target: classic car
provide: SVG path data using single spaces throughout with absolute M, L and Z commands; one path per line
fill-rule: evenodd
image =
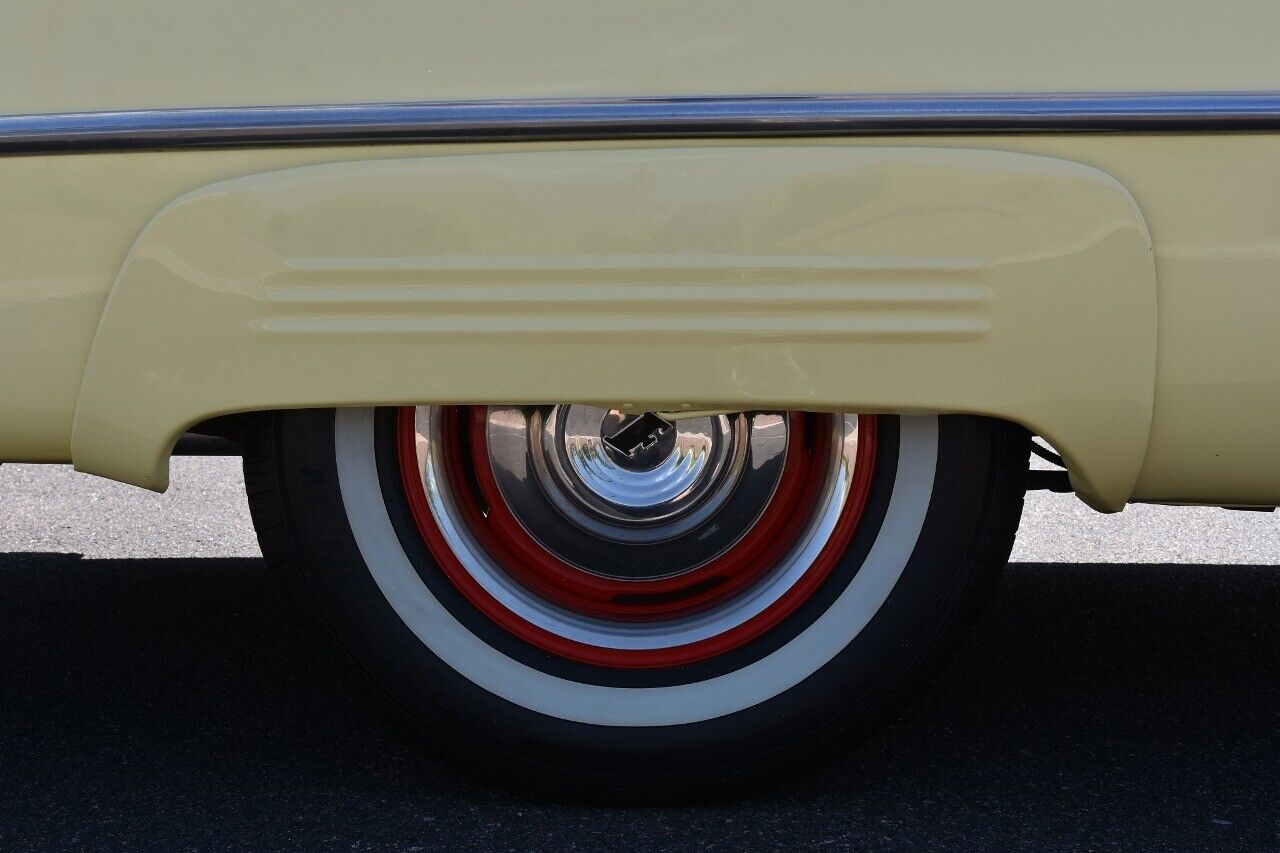
M 511 775 L 608 790 L 679 791 L 792 767 L 863 735 L 918 682 L 989 593 L 1009 555 L 1027 488 L 1066 490 L 1103 513 L 1137 501 L 1272 509 L 1280 500 L 1280 137 L 1280 5 L 1262 2 L 762 2 L 337 2 L 120 0 L 6 4 L 0 28 L 0 460 L 57 463 L 147 489 L 164 490 L 173 453 L 238 453 L 263 553 L 284 590 L 334 632 L 346 657 L 412 721 L 458 754 Z M 1029 469 L 1032 450 L 1060 467 Z

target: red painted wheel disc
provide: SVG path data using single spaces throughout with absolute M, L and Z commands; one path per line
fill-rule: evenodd
M 810 523 L 831 463 L 829 448 L 806 440 L 806 420 L 831 416 L 788 414 L 788 441 L 785 462 L 772 497 L 748 531 L 724 551 L 705 564 L 670 577 L 638 580 L 612 578 L 585 571 L 560 559 L 526 531 L 505 502 L 489 464 L 484 407 L 443 408 L 440 435 L 453 502 L 470 535 L 500 569 L 530 593 L 563 610 L 614 623 L 659 626 L 664 622 L 698 614 L 747 594 L 791 551 Z M 613 668 L 669 667 L 712 658 L 757 639 L 788 617 L 822 585 L 848 546 L 865 507 L 874 467 L 876 418 L 863 415 L 858 420 L 858 440 L 853 475 L 837 519 L 820 551 L 794 582 L 764 610 L 721 633 L 695 642 L 650 649 L 623 649 L 583 643 L 537 626 L 495 599 L 467 569 L 445 540 L 427 498 L 418 457 L 414 407 L 401 408 L 397 422 L 398 462 L 408 506 L 418 533 L 441 571 L 468 602 L 505 631 L 542 650 L 578 662 Z

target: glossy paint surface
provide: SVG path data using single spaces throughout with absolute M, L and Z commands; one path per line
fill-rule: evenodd
M 354 162 L 260 174 L 202 188 L 164 209 L 137 241 L 122 269 L 96 337 L 77 406 L 71 456 L 80 469 L 162 489 L 168 448 L 185 426 L 215 413 L 276 407 L 370 403 L 567 400 L 636 411 L 742 407 L 842 411 L 855 399 L 865 411 L 971 411 L 1009 418 L 1051 437 L 1072 461 L 1078 490 L 1100 505 L 1117 506 L 1133 487 L 1146 443 L 1155 370 L 1155 275 L 1145 226 L 1129 193 L 1106 174 L 1064 160 L 957 148 L 710 147 L 527 152 Z
M 139 109 L 455 100 L 747 96 L 1120 92 L 1185 94 L 1274 90 L 1280 77 L 1280 53 L 1274 49 L 1280 6 L 1259 0 L 1214 4 L 1085 0 L 1081 3 L 905 0 L 891 4 L 728 2 L 627 4 L 581 0 L 533 5 L 383 0 L 367 8 L 324 1 L 301 8 L 286 1 L 205 3 L 128 0 L 93 6 L 54 0 L 0 11 L 0 115 Z M 1111 474 L 1141 500 L 1257 504 L 1280 503 L 1280 462 L 1271 438 L 1280 428 L 1280 347 L 1272 326 L 1280 311 L 1280 140 L 1270 134 L 1163 134 L 807 139 L 809 149 L 958 148 L 1038 155 L 1100 170 L 1129 191 L 1148 230 L 1157 283 L 1155 343 L 1145 327 L 1111 330 L 1146 347 L 1138 363 L 1094 357 L 1121 345 L 1082 335 L 1070 359 L 1089 365 L 1099 389 L 1155 359 L 1150 431 L 1144 446 L 1122 437 L 1127 462 Z M 193 151 L 6 156 L 0 165 L 0 459 L 58 461 L 72 457 L 72 427 L 93 340 L 121 269 L 148 222 L 177 197 L 230 179 L 319 164 L 493 154 L 495 165 L 518 152 L 797 147 L 795 142 L 660 140 Z M 608 218 L 591 220 L 576 236 L 496 210 L 472 208 L 452 235 L 453 258 L 510 258 L 518 239 L 501 246 L 501 235 L 545 234 L 562 256 L 584 259 L 561 286 L 570 290 L 603 270 L 615 287 L 634 271 L 622 257 L 630 234 L 609 232 Z M 89 397 L 146 393 L 148 410 L 197 410 L 201 388 L 218 385 L 217 365 L 235 356 L 236 340 L 213 338 L 187 364 L 138 361 L 112 379 L 84 384 Z M 661 214 L 706 242 L 696 248 L 725 281 L 771 258 L 782 279 L 803 288 L 804 262 L 787 269 L 782 251 L 746 251 L 715 261 L 731 219 L 708 217 L 688 196 Z M 184 302 L 113 319 L 111 337 L 143 347 L 190 323 L 203 306 Z M 420 237 L 369 226 L 337 235 L 322 248 L 355 259 L 414 256 L 405 247 Z M 1112 327 L 1108 307 L 1072 291 L 1040 312 L 1065 328 Z M 744 297 L 714 303 L 739 319 L 767 316 L 781 329 L 808 310 L 810 341 L 830 316 L 800 300 L 790 314 Z M 277 263 L 289 216 L 255 226 L 268 235 L 234 272 L 250 278 Z M 816 212 L 871 204 L 870 197 L 844 198 L 835 184 L 794 189 Z M 965 397 L 976 412 L 983 396 L 968 391 L 992 371 L 976 370 L 922 408 Z M 821 399 L 780 375 L 755 397 Z M 312 367 L 299 361 L 289 366 L 295 396 L 249 395 L 265 406 L 305 398 L 297 382 Z M 911 206 L 916 187 L 889 182 L 877 188 L 889 204 Z M 449 348 L 445 354 L 413 350 L 409 362 L 454 365 L 467 351 Z M 670 291 L 682 282 L 656 262 L 644 286 Z M 1064 403 L 1048 372 L 1037 387 L 1043 409 Z M 643 210 L 645 184 L 639 180 L 616 195 Z M 494 167 L 510 181 L 507 198 L 521 194 L 522 170 Z M 453 261 L 419 273 L 435 282 L 466 265 Z M 1041 344 L 1028 324 L 1014 366 Z M 394 220 L 394 211 L 367 197 L 358 209 Z M 732 191 L 736 172 L 709 193 L 713 204 Z M 559 300 L 542 268 L 543 305 Z M 262 367 L 245 365 L 241 382 L 261 381 Z M 156 475 L 134 464 L 133 481 L 161 482 Z M 1109 405 L 1142 407 L 1144 397 L 1116 397 Z M 651 311 L 653 299 L 614 312 Z M 534 220 L 548 208 L 531 202 L 526 211 Z M 866 401 L 833 396 L 855 411 Z M 1077 479 L 1094 477 L 1074 458 Z M 1012 395 L 990 411 L 1010 411 Z M 1111 426 L 1090 440 L 1108 442 Z M 746 322 L 737 333 L 762 334 Z M 1031 194 L 1024 206 L 1049 203 Z
M 7 4 L 0 16 L 0 114 L 150 108 L 477 99 L 673 95 L 1050 91 L 1146 91 L 1274 89 L 1280 76 L 1274 33 L 1280 30 L 1280 6 L 1268 0 L 1198 3 L 1157 0 L 1023 0 L 852 2 L 845 0 L 714 0 L 632 3 L 615 0 L 561 0 L 538 3 L 474 3 L 455 0 L 379 0 L 360 4 L 323 0 L 302 4 L 288 0 L 119 0 L 97 4 L 47 0 Z
M 1280 241 L 1280 192 L 1273 176 L 1280 171 L 1280 142 L 1266 135 L 1101 137 L 967 138 L 966 144 L 990 150 L 1027 151 L 1091 164 L 1117 177 L 1136 199 L 1151 234 L 1158 280 L 1159 339 L 1153 427 L 1134 499 L 1190 502 L 1265 503 L 1280 500 L 1280 459 L 1272 453 L 1271 438 L 1280 427 L 1280 375 L 1275 366 L 1280 347 L 1271 328 L 1280 308 Z M 299 165 L 453 152 L 494 153 L 513 150 L 510 146 L 454 146 L 192 152 L 8 158 L 0 162 L 0 248 L 7 262 L 0 270 L 0 383 L 6 390 L 0 427 L 0 446 L 8 460 L 69 461 L 72 421 L 88 353 L 107 295 L 130 248 L 155 212 L 184 192 L 231 177 Z M 944 146 L 945 140 L 895 139 L 875 141 L 874 145 Z M 869 142 L 812 143 L 854 148 Z M 553 150 L 568 146 L 532 145 L 520 149 Z M 1088 304 L 1077 304 L 1084 317 L 1096 314 Z M 149 335 L 151 326 L 140 322 L 136 334 Z

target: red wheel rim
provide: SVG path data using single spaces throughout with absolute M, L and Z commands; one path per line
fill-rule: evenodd
M 714 607 L 752 588 L 794 544 L 809 523 L 827 461 L 824 449 L 805 446 L 803 415 L 791 413 L 786 461 L 772 498 L 751 529 L 728 550 L 703 566 L 672 577 L 653 580 L 627 580 L 603 577 L 568 564 L 533 538 L 510 512 L 494 480 L 487 456 L 484 407 L 443 409 L 445 476 L 451 481 L 453 498 L 471 536 L 500 568 L 531 593 L 563 609 L 612 622 L 662 622 Z M 651 649 L 621 649 L 588 644 L 556 634 L 530 622 L 498 601 L 472 576 L 446 541 L 427 499 L 418 460 L 415 408 L 401 408 L 396 424 L 399 468 L 410 513 L 420 538 L 446 578 L 470 604 L 505 631 L 543 651 L 578 662 L 614 668 L 648 668 L 676 666 L 715 657 L 757 639 L 781 623 L 817 591 L 847 549 L 865 508 L 874 467 L 876 418 L 860 415 L 854 472 L 838 518 L 823 546 L 798 579 L 764 610 L 724 632 L 696 642 Z

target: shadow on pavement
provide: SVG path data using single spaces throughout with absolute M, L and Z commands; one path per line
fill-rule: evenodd
M 308 635 L 280 615 L 261 560 L 81 560 L 78 555 L 0 554 L 0 848 L 72 847 L 433 849 L 463 844 L 517 849 L 652 848 L 669 844 L 687 849 L 774 848 L 825 845 L 880 850 L 911 846 L 1216 849 L 1276 847 L 1280 838 L 1280 571 L 1268 566 L 1022 564 L 1011 566 L 994 602 L 942 678 L 897 723 L 833 765 L 779 789 L 744 793 L 742 802 L 681 808 L 613 810 L 523 802 L 462 777 L 402 738 L 346 685 L 330 678 Z

